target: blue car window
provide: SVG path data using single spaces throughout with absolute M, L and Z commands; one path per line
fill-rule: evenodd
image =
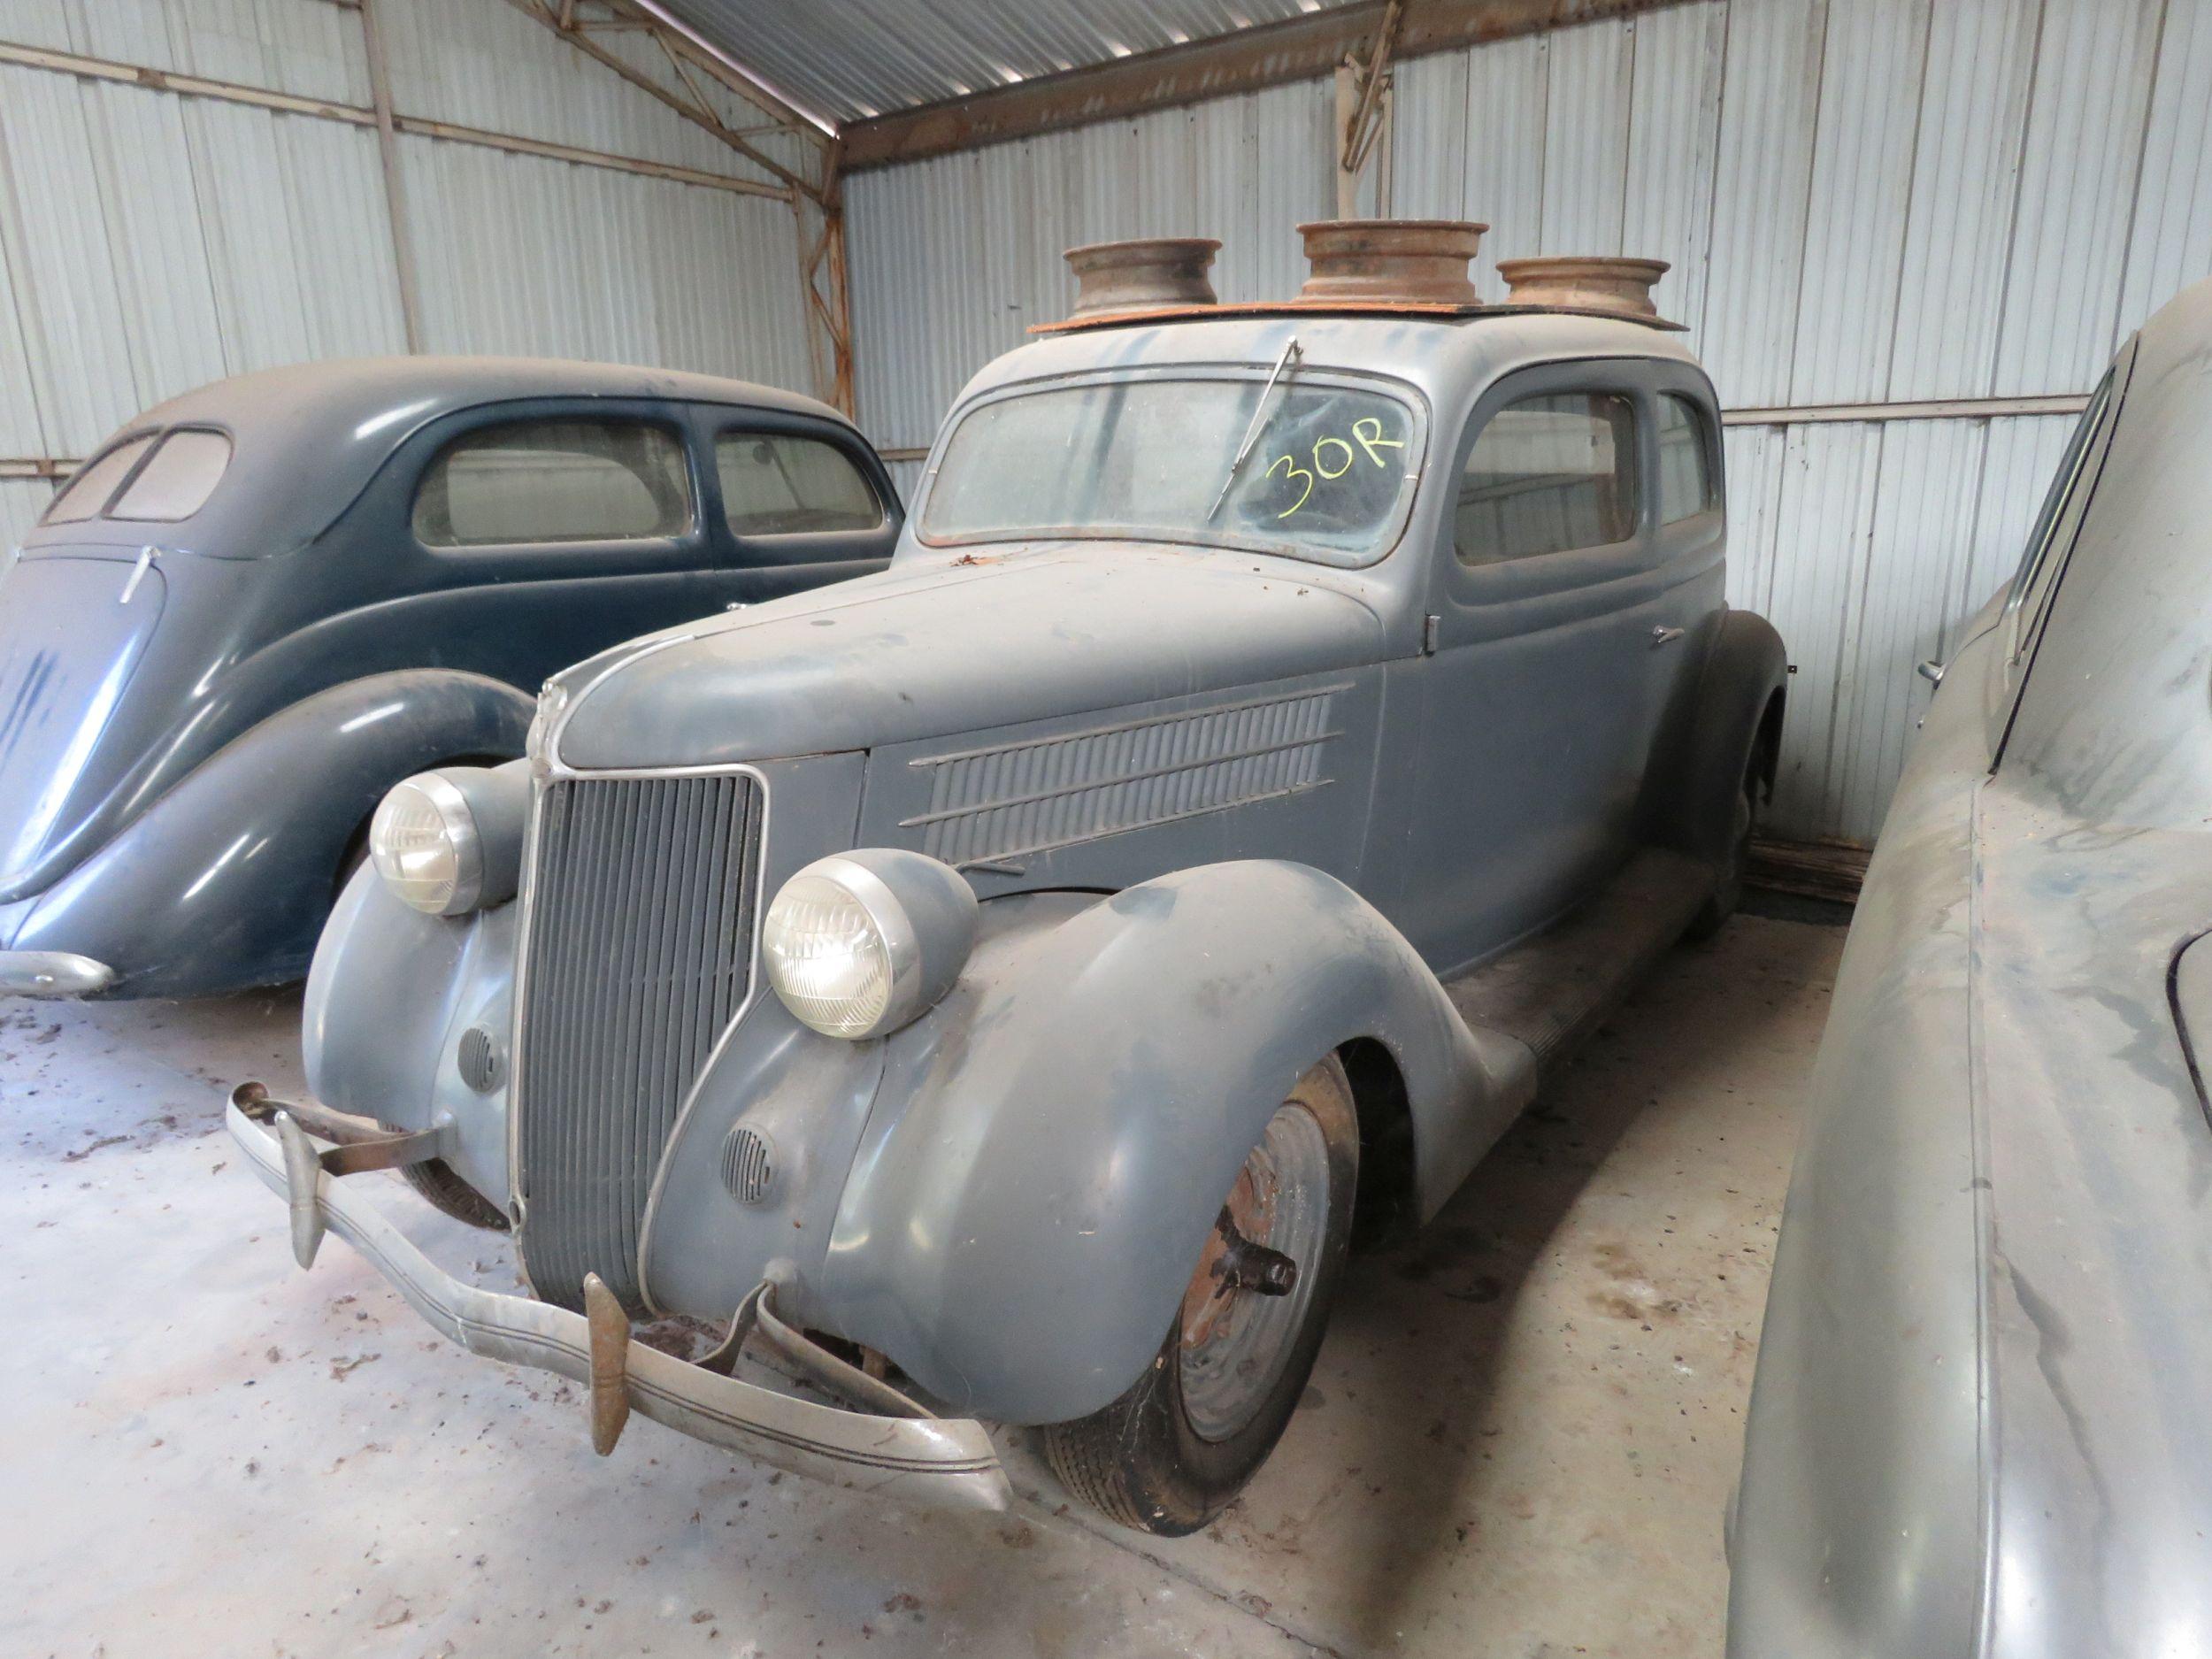
M 692 520 L 684 445 L 676 434 L 664 427 L 635 420 L 547 419 L 511 422 L 472 430 L 452 442 L 426 469 L 415 500 L 411 521 L 419 540 L 431 547 L 595 542 L 681 535 Z
M 172 432 L 132 480 L 109 512 L 116 519 L 143 521 L 178 521 L 192 517 L 206 503 L 226 472 L 232 455 L 232 441 L 222 433 L 198 429 L 181 429 Z
M 846 454 L 827 442 L 800 436 L 728 431 L 717 436 L 715 456 L 726 521 L 732 534 L 744 537 L 875 529 L 883 523 L 885 511 L 870 484 Z
M 51 503 L 42 522 L 50 524 L 80 522 L 98 517 L 114 492 L 153 442 L 156 434 L 145 434 L 117 444 L 81 469 Z

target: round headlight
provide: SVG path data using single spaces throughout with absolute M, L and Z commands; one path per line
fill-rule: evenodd
M 934 1004 L 956 979 L 974 943 L 978 904 L 965 880 L 946 864 L 917 853 L 894 849 L 868 849 L 819 860 L 796 872 L 776 895 L 763 922 L 762 953 L 768 982 L 798 1020 L 823 1034 L 857 1041 L 898 1029 Z
M 450 781 L 434 772 L 421 774 L 396 785 L 383 797 L 372 821 L 369 837 L 370 853 L 379 873 L 396 895 L 412 907 L 431 915 L 453 916 L 476 908 L 481 893 L 483 871 L 480 841 L 468 800 Z

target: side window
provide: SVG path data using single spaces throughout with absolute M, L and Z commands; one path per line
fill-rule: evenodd
M 417 538 L 432 547 L 618 541 L 682 534 L 692 519 L 683 442 L 672 431 L 641 421 L 555 419 L 518 421 L 480 428 L 457 438 L 431 463 L 419 488 L 411 518 Z
M 2063 549 L 2085 505 L 2090 457 L 2096 446 L 2090 441 L 2104 421 L 2109 403 L 2113 378 L 2109 371 L 2099 386 L 2070 440 L 2036 519 L 2008 603 L 2011 614 L 2007 660 L 2017 663 L 2046 605 L 2064 557 Z
M 81 522 L 98 516 L 113 493 L 154 442 L 156 434 L 129 439 L 111 448 L 80 470 L 57 496 L 43 517 L 42 522 L 50 524 Z
M 1719 506 L 1714 487 L 1713 449 L 1709 420 L 1697 405 L 1679 395 L 1665 394 L 1658 399 L 1657 430 L 1657 496 L 1660 524 L 1671 525 L 1699 515 Z
M 117 519 L 172 522 L 191 518 L 206 503 L 227 470 L 233 452 L 231 440 L 222 433 L 201 429 L 180 429 L 169 434 L 112 507 L 110 516 Z
M 732 534 L 742 537 L 875 529 L 884 522 L 885 511 L 868 480 L 845 453 L 829 442 L 807 437 L 732 431 L 717 436 L 715 454 L 726 520 Z
M 1634 532 L 1637 506 L 1634 403 L 1625 396 L 1601 391 L 1536 396 L 1510 404 L 1493 415 L 1472 447 L 1460 485 L 1455 516 L 1455 546 L 1463 564 L 1480 565 L 1626 541 Z

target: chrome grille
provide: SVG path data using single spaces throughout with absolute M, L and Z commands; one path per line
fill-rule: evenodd
M 638 1238 L 655 1171 L 685 1096 L 748 991 L 763 810 L 758 785 L 742 773 L 709 776 L 559 780 L 545 787 L 538 808 L 516 1080 L 518 1183 L 525 1202 L 522 1248 L 534 1291 L 552 1302 L 580 1309 L 585 1275 L 595 1271 L 632 1308 L 641 1305 Z

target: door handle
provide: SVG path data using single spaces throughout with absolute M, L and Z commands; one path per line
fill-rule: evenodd
M 1671 643 L 1684 637 L 1686 630 L 1678 626 L 1654 626 L 1650 635 L 1652 645 L 1655 648 Z

